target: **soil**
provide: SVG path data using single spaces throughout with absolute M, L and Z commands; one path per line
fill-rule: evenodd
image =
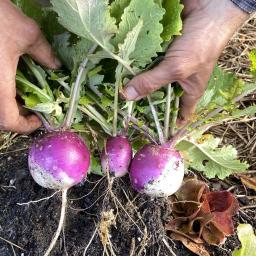
M 135 193 L 130 187 L 128 178 L 118 179 L 111 182 L 107 179 L 94 175 L 89 175 L 88 180 L 83 184 L 70 189 L 68 196 L 69 200 L 65 225 L 65 229 L 51 255 L 58 256 L 69 255 L 73 256 L 88 255 L 106 255 L 127 256 L 132 255 L 165 256 L 173 254 L 166 246 L 163 241 L 167 241 L 175 256 L 190 256 L 194 255 L 179 242 L 173 241 L 166 236 L 164 225 L 171 216 L 171 206 L 167 199 L 152 199 Z M 16 138 L 13 144 L 0 152 L 0 256 L 7 256 L 15 255 L 30 256 L 43 255 L 57 227 L 60 210 L 61 199 L 59 193 L 47 200 L 27 205 L 20 205 L 16 203 L 22 203 L 47 197 L 55 192 L 42 188 L 33 181 L 29 173 L 27 163 L 27 151 L 34 137 L 23 137 Z M 211 256 L 229 256 L 234 249 L 240 246 L 237 235 L 229 237 L 225 245 L 207 247 Z M 210 184 L 213 190 L 227 189 L 234 184 L 238 184 L 233 192 L 240 194 L 245 193 L 244 188 L 234 176 L 232 179 L 223 182 L 213 179 Z M 256 227 L 255 209 L 244 209 L 235 218 L 235 226 L 239 223 L 249 223 Z M 239 198 L 241 205 L 247 205 L 249 201 L 245 198 Z M 253 191 L 247 190 L 246 195 L 252 195 Z M 83 252 L 87 246 L 86 254 Z

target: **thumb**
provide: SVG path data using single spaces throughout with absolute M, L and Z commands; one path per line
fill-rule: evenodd
M 123 93 L 125 98 L 128 100 L 138 100 L 146 96 L 164 86 L 168 84 L 177 80 L 177 77 L 175 77 L 175 65 L 170 65 L 170 61 L 168 60 L 163 60 L 158 66 L 153 69 L 138 75 L 133 78 L 126 86 Z

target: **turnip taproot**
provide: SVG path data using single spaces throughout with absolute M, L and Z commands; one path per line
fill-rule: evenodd
M 117 136 L 115 137 L 110 137 L 107 141 L 105 147 L 102 152 L 101 157 L 101 164 L 103 172 L 105 173 L 109 171 L 112 176 L 117 177 L 121 177 L 128 173 L 128 169 L 132 158 L 132 148 L 127 138 L 122 136 Z
M 140 193 L 144 193 L 150 196 L 157 197 L 161 197 L 168 196 L 176 192 L 179 188 L 181 186 L 184 175 L 184 165 L 183 160 L 179 152 L 174 149 L 164 145 L 158 146 L 160 145 L 147 144 L 141 149 L 136 153 L 131 163 L 130 172 L 130 178 L 133 188 Z

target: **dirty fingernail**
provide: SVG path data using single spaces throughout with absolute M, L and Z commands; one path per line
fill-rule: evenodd
M 129 100 L 134 100 L 139 97 L 139 94 L 138 93 L 133 86 L 128 86 L 125 90 L 125 92 L 124 93 L 128 101 Z

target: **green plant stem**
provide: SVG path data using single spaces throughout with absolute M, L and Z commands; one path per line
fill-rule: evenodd
M 166 105 L 165 111 L 164 124 L 164 135 L 165 141 L 167 141 L 169 137 L 169 132 L 170 118 L 170 114 L 171 104 L 173 92 L 173 88 L 171 84 L 170 83 L 167 87 Z
M 176 143 L 181 140 L 188 135 L 190 131 L 192 131 L 202 125 L 203 123 L 211 118 L 215 117 L 217 115 L 222 111 L 223 111 L 224 107 L 220 107 L 216 109 L 207 114 L 205 117 L 195 122 L 192 121 L 187 124 L 175 133 L 173 137 L 169 142 L 168 144 L 171 146 L 175 146 Z M 246 92 L 236 97 L 233 101 L 233 103 L 239 102 L 240 100 L 252 92 Z M 208 125 L 210 125 L 209 123 Z
M 160 144 L 164 144 L 165 140 L 164 142 L 164 137 L 160 122 L 158 117 L 157 112 L 153 104 L 152 100 L 150 96 L 147 96 L 147 97 L 151 111 L 154 119 L 157 131 Z
M 81 81 L 83 76 L 86 75 L 87 71 L 86 67 L 88 63 L 88 59 L 87 56 L 81 64 L 79 68 L 77 77 L 73 87 L 71 91 L 70 100 L 71 98 L 70 103 L 68 111 L 66 115 L 66 117 L 62 127 L 65 129 L 70 129 L 72 125 L 75 114 L 77 109 L 80 92 Z M 96 43 L 90 50 L 88 53 L 88 54 L 92 54 L 96 49 L 97 47 Z
M 78 106 L 79 110 L 83 112 L 88 116 L 99 124 L 105 132 L 111 136 L 112 134 L 112 130 L 105 118 L 98 113 L 97 110 L 95 110 L 91 105 L 88 109 L 88 105 L 87 107 Z M 96 113 L 97 111 L 97 115 Z
M 176 125 L 178 114 L 179 109 L 180 97 L 176 95 L 174 99 L 174 109 L 172 113 L 172 117 L 170 127 L 170 135 L 173 136 L 175 132 Z
M 37 66 L 33 62 L 30 57 L 26 56 L 21 57 L 26 64 L 37 80 L 41 87 L 42 88 L 46 89 L 47 92 L 49 96 L 53 101 L 54 99 L 54 97 L 49 85 L 45 78 L 43 77 L 42 73 L 40 73 L 39 69 L 41 69 L 41 72 L 45 72 L 44 71 L 41 67 Z
M 122 74 L 123 66 L 120 64 L 119 63 L 116 69 L 116 73 L 115 78 L 116 76 L 115 87 L 114 105 L 114 109 L 113 126 L 113 136 L 116 137 L 117 135 L 117 127 L 118 109 L 118 103 L 119 89 L 121 84 L 122 78 Z

